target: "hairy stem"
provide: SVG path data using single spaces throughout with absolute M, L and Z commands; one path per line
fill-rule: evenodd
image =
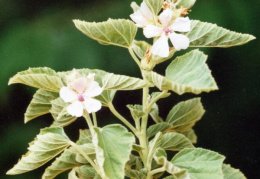
M 96 127 L 98 127 L 97 120 L 96 113 L 92 113 L 92 116 L 95 128 Z
M 163 96 L 169 92 L 166 90 L 164 90 L 161 94 L 154 98 L 149 104 L 147 108 L 147 110 L 148 114 L 151 110 L 153 106 L 156 102 L 162 98 L 162 96 Z
M 122 122 L 137 136 L 138 136 L 138 133 L 135 127 L 125 118 L 117 111 L 112 103 L 109 103 L 108 106 L 111 112 Z
M 138 58 L 135 54 L 133 50 L 131 49 L 133 48 L 129 48 L 129 52 L 131 56 L 132 57 L 139 67 L 140 69 L 141 67 L 140 60 Z
M 99 175 L 100 172 L 99 168 L 89 156 L 75 143 L 71 141 L 70 140 L 70 145 L 82 155 L 90 164 L 96 171 Z

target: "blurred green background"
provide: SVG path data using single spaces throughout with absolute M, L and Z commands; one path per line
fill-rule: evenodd
M 51 117 L 47 115 L 31 122 L 27 125 L 23 125 L 23 115 L 35 89 L 19 85 L 7 86 L 8 79 L 17 72 L 32 67 L 47 66 L 57 70 L 69 70 L 73 68 L 99 68 L 107 71 L 135 76 L 141 75 L 125 49 L 109 46 L 103 46 L 87 38 L 73 27 L 72 19 L 78 18 L 89 21 L 100 21 L 105 20 L 109 17 L 114 18 L 128 18 L 131 11 L 129 5 L 131 0 L 101 0 L 97 1 L 85 0 L 64 1 L 54 0 L 0 0 L 0 116 L 0 178 L 13 179 L 19 179 L 38 178 L 43 171 L 42 168 L 33 172 L 17 176 L 5 176 L 5 172 L 15 164 L 20 156 L 25 153 L 29 142 L 33 140 L 41 127 L 45 127 L 51 123 Z M 201 49 L 209 55 L 208 63 L 219 86 L 219 91 L 200 95 L 207 111 L 203 119 L 195 128 L 199 138 L 198 146 L 217 151 L 227 156 L 226 162 L 242 170 L 249 179 L 260 179 L 259 169 L 260 163 L 259 151 L 260 145 L 259 109 L 260 105 L 260 64 L 259 60 L 260 54 L 260 45 L 258 39 L 244 46 L 227 49 Z M 198 0 L 189 16 L 191 19 L 212 22 L 229 29 L 252 34 L 260 38 L 259 13 L 260 2 L 251 0 L 222 1 L 216 0 Z M 118 94 L 115 102 L 121 112 L 126 112 L 125 104 L 138 103 L 139 94 L 123 92 Z M 182 96 L 172 95 L 170 99 L 160 103 L 161 116 L 165 116 L 175 102 L 193 97 L 193 95 L 186 95 Z M 77 138 L 77 129 L 86 127 L 82 120 L 78 120 L 73 126 L 65 129 L 73 139 Z M 103 109 L 98 116 L 102 124 L 108 123 L 113 120 L 107 109 Z M 165 65 L 158 67 L 159 72 Z M 58 178 L 66 178 L 64 175 Z

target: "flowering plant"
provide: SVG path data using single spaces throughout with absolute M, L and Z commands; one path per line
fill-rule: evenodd
M 46 179 L 54 178 L 61 173 L 69 171 L 68 178 L 73 179 L 83 178 L 88 179 L 121 179 L 125 178 L 142 179 L 162 178 L 167 179 L 242 179 L 246 177 L 239 171 L 224 163 L 225 156 L 212 151 L 194 147 L 197 139 L 193 126 L 202 118 L 205 111 L 199 97 L 181 102 L 172 107 L 165 119 L 160 117 L 158 101 L 170 96 L 172 91 L 180 95 L 187 93 L 199 94 L 216 90 L 218 87 L 206 63 L 207 56 L 199 50 L 193 50 L 183 55 L 173 58 L 176 52 L 191 47 L 230 47 L 244 44 L 254 39 L 252 35 L 238 33 L 219 27 L 214 24 L 189 19 L 188 14 L 196 0 L 144 0 L 139 7 L 134 1 L 131 5 L 134 12 L 130 16 L 131 20 L 123 19 L 109 19 L 104 22 L 88 22 L 74 19 L 75 26 L 88 37 L 93 39 L 104 45 L 113 45 L 126 48 L 139 68 L 143 79 L 115 74 L 95 69 L 75 69 L 65 72 L 56 72 L 48 67 L 38 68 L 32 68 L 18 73 L 10 79 L 9 84 L 19 83 L 38 88 L 25 113 L 25 123 L 50 112 L 54 119 L 52 125 L 41 130 L 34 141 L 30 143 L 28 151 L 14 167 L 7 172 L 8 175 L 15 175 L 31 171 L 54 159 L 41 178 Z M 143 98 L 140 104 L 127 105 L 132 117 L 132 122 L 117 111 L 112 102 L 118 90 L 143 90 Z M 80 130 L 79 139 L 74 142 L 65 134 L 64 127 L 70 125 L 80 117 L 84 117 L 89 129 Z M 96 113 L 103 107 L 107 107 L 122 124 L 99 126 Z M 166 61 L 171 61 L 166 69 L 165 76 L 154 71 L 155 66 Z M 153 40 L 153 42 L 136 40 L 136 35 L 138 28 L 142 29 L 145 37 Z M 153 121 L 152 125 L 148 125 L 149 120 Z

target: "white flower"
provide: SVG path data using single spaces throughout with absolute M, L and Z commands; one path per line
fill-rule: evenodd
M 176 18 L 173 22 L 173 11 L 170 9 L 165 9 L 159 16 L 160 26 L 152 25 L 151 24 L 144 27 L 144 34 L 146 38 L 150 38 L 159 37 L 155 42 L 153 45 L 151 50 L 152 54 L 162 57 L 168 57 L 169 55 L 169 47 L 168 40 L 169 38 L 171 42 L 176 50 L 178 50 L 185 49 L 189 47 L 190 42 L 187 36 L 180 34 L 174 33 L 177 32 L 189 32 L 191 29 L 191 22 L 189 18 L 187 17 L 180 17 Z
M 152 24 L 153 20 L 153 14 L 145 2 L 142 2 L 140 7 L 132 14 L 130 16 L 131 19 L 136 23 L 137 27 L 145 27 L 150 24 Z
M 66 102 L 71 104 L 67 107 L 67 111 L 70 115 L 78 117 L 84 116 L 83 115 L 85 109 L 88 113 L 96 112 L 101 109 L 102 105 L 101 102 L 93 98 L 94 97 L 99 95 L 102 93 L 102 89 L 99 85 L 94 79 L 95 74 L 90 74 L 86 77 L 81 76 L 77 78 L 70 81 L 66 87 L 62 87 L 60 91 L 60 97 Z

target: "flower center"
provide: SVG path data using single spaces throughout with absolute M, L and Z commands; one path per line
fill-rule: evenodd
M 164 30 L 166 36 L 167 35 L 168 36 L 170 34 L 174 32 L 168 27 L 167 26 Z
M 83 95 L 81 94 L 78 95 L 78 99 L 80 102 L 84 102 L 85 100 Z

